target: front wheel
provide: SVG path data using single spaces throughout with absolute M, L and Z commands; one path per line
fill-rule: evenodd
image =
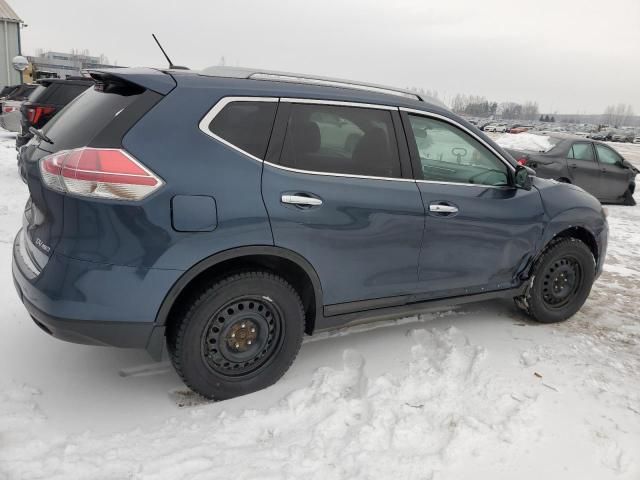
M 191 389 L 209 399 L 222 400 L 253 392 L 271 386 L 287 371 L 298 353 L 303 337 L 305 315 L 299 295 L 290 284 L 280 277 L 267 272 L 257 271 L 232 275 L 216 283 L 201 293 L 168 330 L 167 343 L 171 360 L 178 374 Z
M 595 259 L 589 248 L 580 240 L 573 238 L 565 238 L 555 242 L 548 247 L 535 264 L 530 284 L 524 296 L 516 299 L 516 304 L 522 308 L 537 321 L 544 323 L 551 323 L 563 321 L 574 315 L 584 304 L 589 294 L 595 278 Z

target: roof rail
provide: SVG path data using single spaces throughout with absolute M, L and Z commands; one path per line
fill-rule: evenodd
M 419 95 L 413 92 L 397 88 L 346 80 L 310 75 L 245 68 L 220 66 L 215 66 L 206 68 L 200 72 L 201 75 L 234 78 L 287 82 L 312 85 L 354 89 L 390 95 L 394 95 L 420 101 L 424 100 Z

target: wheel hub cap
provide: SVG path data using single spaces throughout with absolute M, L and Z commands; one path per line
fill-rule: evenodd
M 580 287 L 581 283 L 581 271 L 579 263 L 574 259 L 569 257 L 565 257 L 557 260 L 548 266 L 544 273 L 543 284 L 543 299 L 548 306 L 555 308 L 560 308 L 570 302 Z
M 208 367 L 217 373 L 229 376 L 234 376 L 246 374 L 257 369 L 269 360 L 276 349 L 281 333 L 280 313 L 276 305 L 260 297 L 249 297 L 229 302 L 217 311 L 210 319 L 205 329 L 202 345 L 202 356 Z

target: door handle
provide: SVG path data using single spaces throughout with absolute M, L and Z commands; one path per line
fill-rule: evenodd
M 445 214 L 449 214 L 458 213 L 458 210 L 459 211 L 457 207 L 453 205 L 442 204 L 438 203 L 433 203 L 429 205 L 429 211 L 432 212 Z
M 570 164 L 570 167 L 574 169 L 577 168 L 577 164 Z
M 281 203 L 302 206 L 319 206 L 323 204 L 322 200 L 318 198 L 302 195 L 286 194 L 281 195 Z

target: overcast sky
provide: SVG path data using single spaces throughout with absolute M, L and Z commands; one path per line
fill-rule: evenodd
M 85 0 L 7 0 L 28 25 L 23 31 L 23 53 L 32 54 L 35 49 L 66 51 L 86 48 L 93 54 L 102 54 L 124 66 L 166 66 L 149 34 L 156 32 L 174 62 L 196 69 L 219 63 L 223 55 L 227 64 L 328 75 L 404 87 L 413 86 L 436 90 L 446 102 L 457 93 L 484 95 L 491 100 L 538 101 L 542 112 L 579 113 L 601 113 L 609 103 L 631 103 L 636 114 L 640 114 L 640 0 L 448 0 L 444 1 L 404 0 L 379 2 L 359 0 L 235 0 L 125 0 L 97 1 Z

